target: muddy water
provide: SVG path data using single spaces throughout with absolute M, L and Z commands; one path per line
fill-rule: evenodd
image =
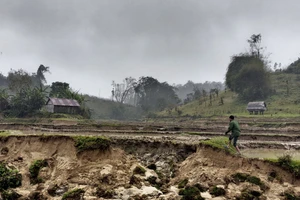
M 275 159 L 281 156 L 289 154 L 290 155 L 296 160 L 300 160 L 300 150 L 293 150 L 275 149 L 245 149 L 241 150 L 243 156 L 250 158 L 263 158 L 261 159 L 268 158 Z

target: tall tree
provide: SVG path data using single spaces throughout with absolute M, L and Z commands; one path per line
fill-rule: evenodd
M 263 48 L 261 46 L 261 34 L 254 34 L 250 37 L 251 38 L 247 40 L 250 46 L 250 52 L 252 56 L 259 57 L 261 56 L 261 51 Z
M 39 80 L 40 84 L 46 83 L 46 79 L 44 75 L 44 74 L 48 72 L 49 74 L 50 72 L 49 67 L 43 66 L 45 65 L 40 65 L 38 68 L 36 75 L 37 79 Z
M 7 77 L 9 89 L 15 92 L 18 92 L 24 89 L 27 89 L 32 86 L 32 80 L 30 74 L 23 70 L 24 69 L 20 69 L 18 70 L 12 70 L 8 73 L 8 77 Z
M 162 110 L 169 106 L 174 106 L 179 103 L 179 99 L 175 92 L 175 88 L 167 83 L 165 82 L 161 83 L 156 79 L 152 77 L 141 77 L 137 83 L 135 87 L 135 91 L 137 95 L 138 99 L 138 105 L 142 107 L 143 110 L 148 111 L 155 111 Z
M 113 88 L 112 93 L 113 99 L 122 104 L 124 103 L 133 104 L 134 104 L 134 97 L 135 95 L 134 88 L 136 85 L 136 79 L 135 79 L 131 77 L 128 77 L 123 80 L 123 83 L 116 83 L 114 80 L 112 84 Z

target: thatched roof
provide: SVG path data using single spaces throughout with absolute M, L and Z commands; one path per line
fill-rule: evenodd
M 261 102 L 249 102 L 247 106 L 247 110 L 250 111 L 263 111 L 267 110 L 266 103 L 263 101 L 259 101 Z

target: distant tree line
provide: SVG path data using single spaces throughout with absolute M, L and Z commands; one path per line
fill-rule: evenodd
M 112 100 L 116 101 L 122 104 L 128 104 L 139 107 L 144 111 L 147 112 L 157 111 L 161 111 L 168 107 L 173 107 L 177 105 L 180 101 L 176 93 L 176 88 L 170 85 L 166 82 L 160 82 L 156 79 L 152 77 L 142 77 L 138 80 L 134 79 L 135 78 L 129 77 L 124 79 L 123 83 L 115 83 L 113 80 Z
M 0 112 L 7 116 L 18 117 L 22 117 L 33 116 L 41 111 L 41 109 L 45 104 L 48 97 L 56 97 L 61 98 L 76 99 L 79 103 L 81 105 L 80 114 L 86 117 L 90 116 L 89 115 L 89 111 L 84 105 L 85 100 L 83 95 L 79 94 L 78 91 L 74 91 L 70 88 L 68 83 L 56 82 L 52 83 L 51 87 L 45 85 L 46 83 L 45 73 L 50 72 L 48 67 L 41 65 L 37 68 L 37 72 L 31 74 L 22 69 L 17 70 L 13 70 L 13 69 L 9 72 L 7 77 L 0 73 Z

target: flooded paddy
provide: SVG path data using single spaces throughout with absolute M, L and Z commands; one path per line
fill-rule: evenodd
M 277 149 L 265 149 L 260 148 L 256 149 L 245 149 L 241 150 L 243 156 L 250 158 L 256 158 L 267 159 L 265 158 L 271 159 L 275 159 L 281 156 L 286 155 L 291 155 L 293 159 L 298 160 L 300 160 L 300 150 L 295 150 Z

